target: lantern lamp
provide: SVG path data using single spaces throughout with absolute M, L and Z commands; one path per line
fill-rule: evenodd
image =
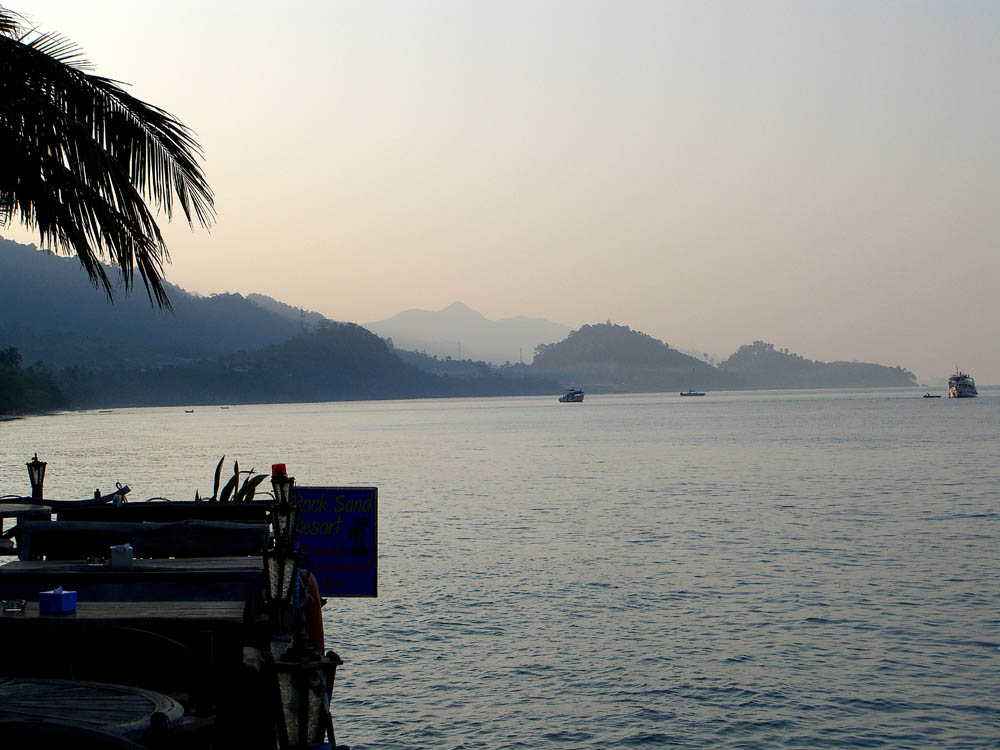
M 273 604 L 289 606 L 291 605 L 297 579 L 300 553 L 279 549 L 274 550 L 268 550 L 263 553 L 267 582 L 268 599 Z
M 290 477 L 285 474 L 273 474 L 271 480 L 275 499 L 278 504 L 283 505 L 288 505 L 291 501 L 291 495 L 295 480 L 294 477 Z
M 32 460 L 26 462 L 31 488 L 31 496 L 33 500 L 40 501 L 43 497 L 43 486 L 46 467 L 47 463 L 39 460 L 36 452 Z
M 291 505 L 276 505 L 271 512 L 276 545 L 288 550 L 294 547 L 293 540 L 297 526 L 298 508 Z
M 274 671 L 278 688 L 279 714 L 278 738 L 280 748 L 312 748 L 323 742 L 325 735 L 332 746 L 336 746 L 329 706 L 337 667 L 344 663 L 335 652 L 331 651 L 317 660 L 292 660 L 283 658 L 274 662 Z

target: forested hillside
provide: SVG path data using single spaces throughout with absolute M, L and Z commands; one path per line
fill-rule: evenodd
M 129 361 L 151 367 L 224 352 L 255 348 L 289 339 L 301 330 L 300 323 L 248 301 L 239 294 L 222 294 L 209 297 L 194 296 L 173 285 L 166 284 L 173 310 L 155 309 L 141 291 L 117 296 L 113 305 L 91 284 L 76 259 L 58 256 L 0 238 L 0 345 L 17 347 L 27 362 L 42 360 L 52 369 L 76 365 L 91 367 Z
M 322 322 L 311 332 L 301 333 L 290 340 L 255 351 L 240 351 L 205 359 L 197 363 L 150 369 L 139 367 L 116 368 L 114 373 L 98 369 L 73 368 L 62 373 L 62 381 L 75 405 L 90 408 L 127 405 L 171 405 L 325 401 L 460 396 L 519 395 L 553 391 L 551 382 L 533 378 L 522 381 L 501 377 L 493 369 L 471 377 L 437 376 L 405 363 L 377 336 L 355 324 Z
M 916 383 L 915 375 L 899 366 L 889 367 L 876 364 L 852 362 L 822 362 L 809 360 L 761 341 L 743 346 L 717 368 L 673 349 L 666 344 L 638 331 L 609 323 L 586 325 L 573 332 L 563 342 L 537 347 L 533 368 L 589 390 L 610 392 L 727 389 L 840 388 L 912 386 Z
M 434 367 L 431 359 L 414 354 L 424 368 L 405 364 L 391 346 L 374 334 L 354 324 L 334 323 L 316 313 L 304 311 L 263 295 L 221 294 L 203 298 L 168 284 L 173 311 L 154 309 L 142 293 L 118 296 L 114 305 L 89 283 L 77 260 L 53 255 L 0 238 L 0 347 L 17 348 L 27 361 L 45 361 L 29 369 L 33 384 L 56 383 L 67 395 L 41 400 L 4 380 L 5 394 L 11 398 L 7 411 L 36 411 L 63 405 L 80 408 L 131 405 L 157 405 L 464 396 L 515 395 L 556 392 L 558 385 L 548 378 L 530 375 L 523 366 L 494 368 L 482 363 L 465 362 L 456 366 Z
M 733 379 L 702 361 L 670 348 L 667 344 L 641 332 L 608 322 L 603 324 L 585 325 L 558 343 L 539 346 L 535 352 L 533 369 L 592 391 L 616 392 L 685 390 L 691 387 L 706 388 L 739 387 Z
M 758 340 L 751 344 L 745 345 L 718 366 L 724 371 L 740 378 L 750 387 L 779 389 L 786 388 L 871 387 L 911 386 L 916 384 L 916 375 L 900 366 L 889 367 L 876 364 L 855 362 L 833 362 L 827 363 L 806 359 L 785 349 L 776 349 L 773 344 Z
M 70 403 L 57 385 L 49 372 L 41 365 L 22 367 L 22 357 L 14 346 L 0 350 L 0 417 L 14 416 L 22 414 L 36 413 L 64 408 Z

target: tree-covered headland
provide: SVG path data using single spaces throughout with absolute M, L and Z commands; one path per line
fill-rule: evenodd
M 70 402 L 40 361 L 28 367 L 23 367 L 20 352 L 13 346 L 0 350 L 0 416 L 14 416 L 32 413 L 37 413 L 65 408 Z

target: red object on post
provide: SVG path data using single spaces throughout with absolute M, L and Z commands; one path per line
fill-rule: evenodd
M 287 476 L 286 464 L 282 463 L 272 464 L 271 477 L 281 476 Z

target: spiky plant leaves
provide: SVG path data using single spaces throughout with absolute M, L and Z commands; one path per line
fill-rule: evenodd
M 263 480 L 268 477 L 264 473 L 247 478 L 239 492 L 237 497 L 236 502 L 241 503 L 248 503 L 252 502 L 255 496 L 257 488 Z
M 225 454 L 220 459 L 215 470 L 214 479 L 214 484 L 213 493 L 210 501 L 217 501 L 221 478 L 221 472 L 223 463 L 225 459 Z
M 219 503 L 224 503 L 229 502 L 230 497 L 236 489 L 238 484 L 239 478 L 239 474 L 234 474 L 228 481 L 224 487 L 221 495 L 219 499 Z

